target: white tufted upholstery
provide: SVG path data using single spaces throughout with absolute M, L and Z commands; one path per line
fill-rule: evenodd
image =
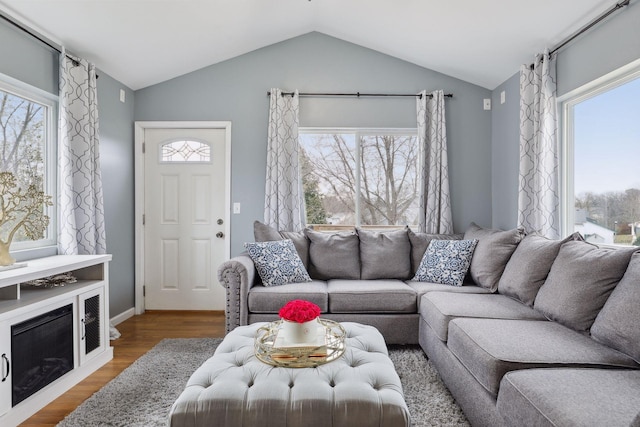
M 388 354 L 384 340 L 378 329 L 356 323 L 342 323 L 347 333 L 345 354 L 337 360 L 315 368 L 288 368 L 274 367 L 260 362 L 254 355 L 254 335 L 261 323 L 238 327 L 228 334 L 212 356 L 191 376 L 185 389 L 174 404 L 170 413 L 170 426 L 220 426 L 328 427 L 332 426 L 357 427 L 398 427 L 410 425 L 410 415 L 404 399 L 401 383 Z

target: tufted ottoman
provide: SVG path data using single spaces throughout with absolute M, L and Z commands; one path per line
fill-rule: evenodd
M 170 426 L 223 426 L 326 427 L 333 426 L 356 427 L 398 427 L 410 425 L 410 417 L 399 378 L 389 357 L 383 337 L 374 327 L 353 323 L 342 323 L 347 333 L 345 354 L 337 360 L 315 368 L 290 368 L 274 367 L 260 362 L 254 355 L 254 336 L 261 323 L 238 327 L 228 334 L 212 356 L 190 378 L 185 389 L 173 405 L 170 412 Z

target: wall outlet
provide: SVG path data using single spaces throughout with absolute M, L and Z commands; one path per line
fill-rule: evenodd
M 239 202 L 235 202 L 234 204 L 233 202 L 233 213 L 236 214 L 240 214 L 241 210 L 241 204 Z
M 124 89 L 120 89 L 120 93 L 119 96 L 120 102 L 124 103 L 126 99 L 126 93 Z
M 491 99 L 489 98 L 487 98 L 483 100 L 483 106 L 484 110 L 491 110 Z

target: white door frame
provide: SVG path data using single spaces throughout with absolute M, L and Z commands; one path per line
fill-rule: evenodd
M 230 258 L 230 239 L 231 175 L 231 121 L 136 121 L 134 125 L 135 133 L 134 144 L 135 150 L 134 163 L 135 175 L 135 314 L 143 314 L 145 310 L 143 288 L 145 282 L 144 271 L 145 260 L 144 245 L 145 236 L 143 222 L 143 218 L 145 203 L 145 174 L 143 149 L 145 129 L 174 129 L 178 128 L 191 129 L 225 129 L 225 216 L 225 259 Z

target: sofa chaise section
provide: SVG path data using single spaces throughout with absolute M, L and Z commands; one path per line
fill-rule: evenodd
M 505 374 L 510 371 L 534 368 L 557 367 L 631 368 L 640 368 L 638 364 L 628 356 L 603 345 L 584 335 L 563 326 L 555 322 L 543 321 L 493 319 L 455 319 L 450 322 L 447 344 L 450 350 L 476 379 L 492 395 L 497 396 L 500 382 Z
M 566 426 L 571 427 L 629 426 L 640 427 L 640 371 L 605 369 L 559 369 L 535 369 L 509 372 L 503 377 L 497 402 L 498 411 L 507 424 L 546 427 Z

